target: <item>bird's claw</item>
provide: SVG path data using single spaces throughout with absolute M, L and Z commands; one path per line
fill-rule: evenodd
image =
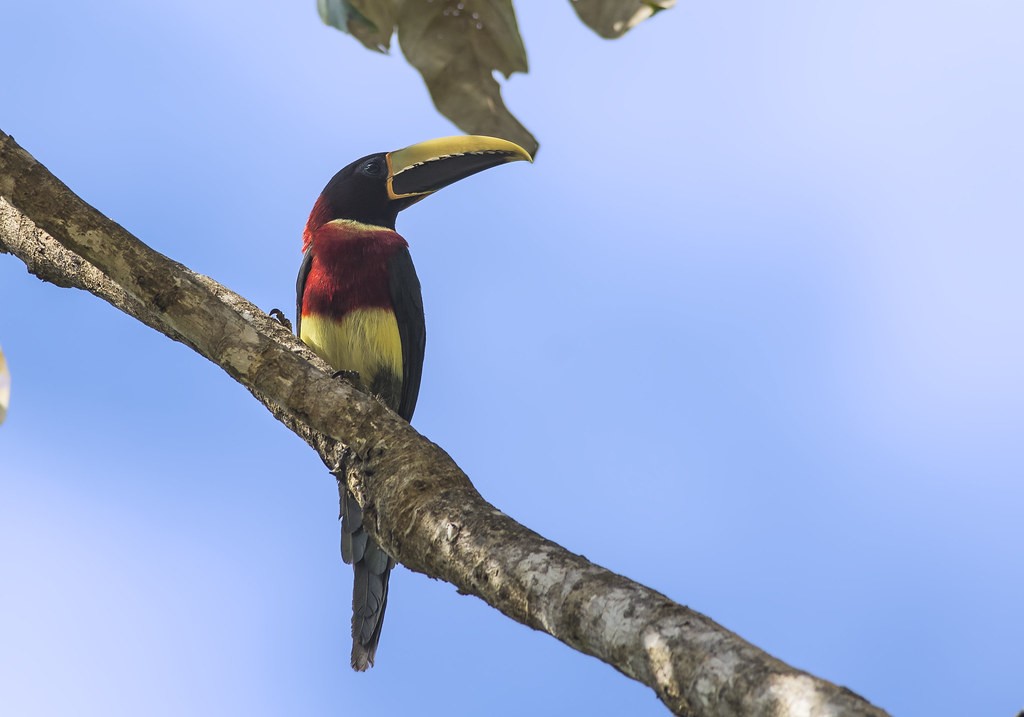
M 290 332 L 293 330 L 293 326 L 291 322 L 287 317 L 282 310 L 275 308 L 269 312 L 269 316 L 273 318 Z
M 343 380 L 355 386 L 359 385 L 360 379 L 360 375 L 358 371 L 350 370 L 340 370 L 333 373 L 331 377 Z

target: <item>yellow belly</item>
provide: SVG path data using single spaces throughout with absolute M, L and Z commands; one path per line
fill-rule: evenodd
M 394 408 L 400 399 L 403 368 L 401 340 L 396 319 L 391 311 L 379 308 L 352 309 L 340 322 L 315 314 L 302 316 L 300 339 L 336 370 L 353 371 L 359 373 L 359 381 L 364 389 L 378 395 Z

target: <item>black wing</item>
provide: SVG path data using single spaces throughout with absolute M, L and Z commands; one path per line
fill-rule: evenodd
M 399 331 L 402 348 L 403 370 L 402 388 L 398 414 L 407 420 L 411 420 L 418 397 L 425 349 L 425 323 L 420 284 L 408 249 L 403 248 L 391 257 L 388 263 L 391 297 Z
M 299 269 L 296 284 L 296 305 L 295 328 L 296 335 L 301 338 L 301 328 L 302 306 L 305 284 L 311 268 L 312 260 L 312 245 L 304 253 L 304 257 Z

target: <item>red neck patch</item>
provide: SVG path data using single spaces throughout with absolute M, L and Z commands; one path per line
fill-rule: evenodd
M 388 262 L 395 253 L 409 248 L 407 242 L 393 230 L 346 220 L 337 220 L 322 224 L 313 223 L 319 202 L 317 202 L 304 233 L 304 250 L 312 251 L 312 264 L 302 289 L 302 315 L 319 314 L 339 319 L 353 309 L 374 307 L 392 308 Z

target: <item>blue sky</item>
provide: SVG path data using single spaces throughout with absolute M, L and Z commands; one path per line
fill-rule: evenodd
M 501 167 L 446 190 L 399 217 L 424 286 L 429 344 L 415 426 L 450 452 L 489 500 L 538 532 L 707 614 L 785 661 L 850 687 L 896 715 L 1010 715 L 1024 707 L 1024 318 L 1024 212 L 1024 56 L 1019 2 L 683 4 L 611 43 L 585 30 L 566 3 L 519 3 L 532 72 L 507 84 L 505 99 L 543 144 L 536 164 Z M 438 582 L 397 569 L 376 668 L 362 676 L 348 670 L 350 571 L 339 561 L 336 489 L 314 454 L 217 368 L 89 295 L 41 284 L 13 257 L 0 257 L 0 338 L 13 374 L 10 416 L 0 431 L 0 687 L 6 715 L 345 715 L 362 708 L 381 714 L 664 714 L 650 691 Z M 356 157 L 457 131 L 434 111 L 417 76 L 399 56 L 378 57 L 318 21 L 314 3 L 110 2 L 52 6 L 10 2 L 4 9 L 0 125 L 82 196 L 152 246 L 269 308 L 292 310 L 302 224 L 318 192 L 333 172 Z

